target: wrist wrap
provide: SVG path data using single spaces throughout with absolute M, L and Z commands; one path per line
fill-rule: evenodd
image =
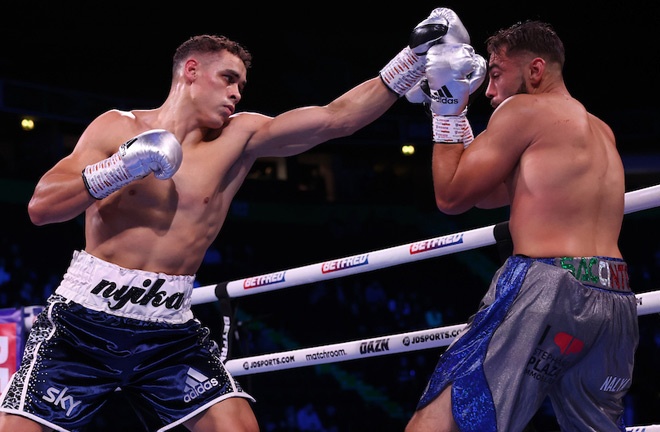
M 446 116 L 432 113 L 432 121 L 433 139 L 434 143 L 443 144 L 453 144 L 462 143 L 466 149 L 474 138 L 471 126 L 464 114 L 456 116 Z
M 85 185 L 91 196 L 98 200 L 102 199 L 134 180 L 135 178 L 128 173 L 119 153 L 115 153 L 110 157 L 94 164 L 88 165 L 82 172 L 82 177 Z
M 425 65 L 424 58 L 417 55 L 407 46 L 388 63 L 380 72 L 380 77 L 387 86 L 391 90 L 399 96 L 403 96 L 421 79 L 424 73 Z

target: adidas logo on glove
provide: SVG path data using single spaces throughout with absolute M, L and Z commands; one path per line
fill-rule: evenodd
M 421 83 L 421 86 L 424 92 L 434 101 L 443 104 L 458 104 L 459 100 L 452 95 L 447 86 L 443 86 L 437 90 L 430 89 L 427 80 L 423 80 Z

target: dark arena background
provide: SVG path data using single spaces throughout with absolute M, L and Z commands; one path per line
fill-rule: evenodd
M 254 57 L 239 110 L 272 114 L 305 105 L 323 105 L 360 82 L 374 76 L 407 43 L 410 30 L 436 7 L 454 8 L 469 31 L 476 51 L 485 56 L 484 39 L 495 30 L 528 18 L 551 22 L 566 45 L 565 79 L 570 92 L 613 127 L 626 170 L 627 192 L 660 184 L 660 110 L 658 106 L 659 48 L 657 40 L 658 3 L 643 2 L 490 2 L 483 4 L 461 1 L 355 5 L 329 1 L 301 11 L 299 3 L 196 2 L 165 7 L 164 3 L 137 3 L 46 2 L 16 3 L 0 32 L 0 190 L 5 227 L 0 234 L 0 310 L 43 304 L 66 270 L 73 250 L 84 248 L 82 219 L 40 227 L 31 225 L 25 208 L 36 182 L 47 169 L 71 151 L 83 129 L 96 116 L 107 109 L 155 108 L 166 98 L 171 78 L 171 57 L 178 43 L 197 33 L 223 34 L 244 44 Z M 442 215 L 434 206 L 430 166 L 430 123 L 423 109 L 399 100 L 386 114 L 351 137 L 330 141 L 296 157 L 259 160 L 234 201 L 227 221 L 198 274 L 198 284 L 208 285 L 284 270 L 491 225 L 508 220 L 505 210 L 472 210 L 460 216 Z M 464 323 L 475 310 L 501 260 L 496 246 L 488 247 L 231 300 L 234 323 L 230 337 L 230 359 L 337 343 Z M 239 376 L 239 381 L 257 400 L 254 409 L 263 431 L 402 431 L 443 348 L 437 348 Z M 632 388 L 627 398 L 626 425 L 660 424 L 660 320 L 657 313 L 639 317 L 641 336 Z M 626 215 L 620 245 L 629 266 L 633 290 L 638 294 L 660 289 L 660 245 L 657 208 Z M 144 431 L 119 391 L 88 430 L 93 432 Z M 194 305 L 195 312 L 220 340 L 223 327 L 219 301 Z M 483 130 L 491 109 L 483 95 L 471 105 L 468 116 L 476 132 Z M 528 431 L 558 431 L 549 405 L 538 413 Z M 35 121 L 32 131 L 21 128 L 23 118 Z M 403 155 L 403 145 L 415 146 L 414 155 Z

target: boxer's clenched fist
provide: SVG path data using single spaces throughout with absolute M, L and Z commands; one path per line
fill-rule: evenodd
M 470 38 L 466 28 L 453 10 L 446 8 L 436 8 L 427 19 L 418 24 L 410 35 L 409 46 L 414 53 L 418 55 L 425 55 L 428 51 L 430 47 L 438 43 L 461 44 L 470 44 Z
M 460 43 L 469 44 L 470 39 L 467 31 L 458 17 L 451 9 L 443 8 L 437 8 L 432 11 L 428 18 L 418 24 L 411 33 L 409 40 L 409 44 L 380 71 L 381 78 L 391 91 L 400 96 L 406 94 L 422 77 L 424 72 L 426 52 L 434 45 L 440 43 Z
M 82 174 L 85 185 L 92 196 L 97 199 L 102 199 L 134 180 L 145 177 L 153 172 L 155 177 L 162 180 L 171 178 L 182 164 L 182 152 L 181 145 L 173 134 L 163 129 L 153 129 L 140 134 L 121 145 L 117 153 L 106 159 L 86 167 Z
M 445 143 L 463 143 L 466 148 L 473 139 L 472 130 L 465 115 L 471 94 L 481 87 L 485 79 L 487 71 L 487 62 L 483 57 L 475 53 L 473 48 L 467 44 L 456 44 L 442 43 L 430 48 L 427 55 L 427 64 L 424 78 L 406 94 L 406 98 L 412 103 L 423 103 L 429 105 L 433 116 L 433 128 L 434 142 Z

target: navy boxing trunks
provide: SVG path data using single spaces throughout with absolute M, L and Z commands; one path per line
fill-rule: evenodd
M 190 308 L 194 276 L 176 276 L 125 269 L 97 258 L 83 251 L 76 251 L 62 282 L 34 323 L 27 342 L 20 368 L 11 378 L 0 399 L 0 411 L 24 416 L 58 431 L 77 431 L 82 429 L 100 409 L 113 391 L 122 390 L 131 403 L 149 431 L 166 431 L 182 423 L 216 403 L 231 397 L 241 397 L 254 401 L 224 367 L 219 346 L 209 338 L 209 330 L 193 317 Z
M 461 431 L 499 432 L 522 432 L 548 395 L 552 404 L 561 429 L 576 431 L 596 430 L 600 432 L 625 431 L 622 418 L 624 395 L 631 386 L 634 357 L 639 338 L 635 295 L 630 290 L 626 263 L 620 259 L 597 257 L 532 258 L 514 255 L 498 270 L 476 314 L 471 317 L 462 333 L 441 356 L 417 407 L 422 409 L 434 400 L 448 385 L 452 385 L 452 415 Z

